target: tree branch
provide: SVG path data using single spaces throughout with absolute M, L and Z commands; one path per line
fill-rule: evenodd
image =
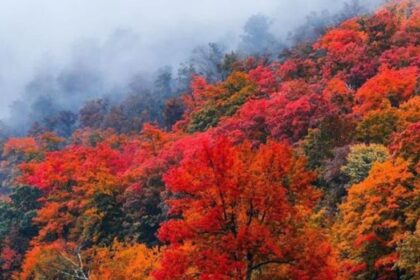
M 254 270 L 258 269 L 263 266 L 270 264 L 291 264 L 294 262 L 290 260 L 282 260 L 276 259 L 278 260 L 270 260 L 263 262 L 257 264 L 253 266 L 249 269 L 250 272 Z

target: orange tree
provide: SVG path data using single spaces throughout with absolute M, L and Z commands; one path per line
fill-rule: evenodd
M 373 277 L 377 279 L 394 279 L 399 272 L 395 267 L 399 257 L 395 250 L 399 242 L 403 240 L 406 233 L 415 230 L 416 223 L 419 217 L 419 203 L 420 191 L 418 179 L 409 170 L 409 163 L 401 159 L 391 159 L 381 163 L 376 163 L 371 170 L 368 177 L 361 182 L 350 187 L 346 200 L 340 207 L 340 217 L 335 226 L 335 230 L 341 255 L 350 266 L 355 275 L 359 275 L 365 279 Z

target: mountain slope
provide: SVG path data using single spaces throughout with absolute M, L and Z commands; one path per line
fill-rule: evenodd
M 331 29 L 314 43 L 299 45 L 281 54 L 281 60 L 270 62 L 261 57 L 251 57 L 228 64 L 228 78 L 212 85 L 197 75 L 192 81 L 191 90 L 172 102 L 182 102 L 183 114 L 168 132 L 148 123 L 139 134 L 117 134 L 113 131 L 88 128 L 78 130 L 65 139 L 48 132 L 31 137 L 9 139 L 3 146 L 2 167 L 13 192 L 0 203 L 1 274 L 3 278 L 34 279 L 365 279 L 408 279 L 420 276 L 418 263 L 419 223 L 419 127 L 420 5 L 418 1 L 406 0 L 388 4 L 371 15 L 350 19 Z

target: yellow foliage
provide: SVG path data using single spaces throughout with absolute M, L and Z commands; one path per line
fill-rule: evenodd
M 91 280 L 146 280 L 153 279 L 150 274 L 157 266 L 160 254 L 159 250 L 156 248 L 149 248 L 143 244 L 138 244 L 127 246 L 119 242 L 115 242 L 111 248 L 102 248 L 96 249 L 92 268 L 89 275 Z

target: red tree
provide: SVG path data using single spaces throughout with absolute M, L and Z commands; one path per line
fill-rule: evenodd
M 197 277 L 201 279 L 251 279 L 252 275 L 261 274 L 266 276 L 282 266 L 293 278 L 304 279 L 332 279 L 333 271 L 325 262 L 314 263 L 314 267 L 299 265 L 301 260 L 299 254 L 308 246 L 299 236 L 308 229 L 305 222 L 319 196 L 318 192 L 309 185 L 314 178 L 312 173 L 305 171 L 305 160 L 295 158 L 287 145 L 270 142 L 254 151 L 247 142 L 235 148 L 226 137 L 213 142 L 206 141 L 190 156 L 185 158 L 178 167 L 172 169 L 163 177 L 169 189 L 175 197 L 168 201 L 174 218 L 164 224 L 159 231 L 159 239 L 170 244 L 163 257 L 161 267 L 154 274 L 157 279 L 189 279 Z M 311 231 L 318 238 L 323 239 L 321 232 Z

